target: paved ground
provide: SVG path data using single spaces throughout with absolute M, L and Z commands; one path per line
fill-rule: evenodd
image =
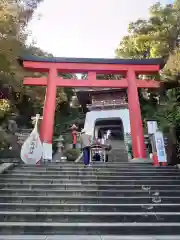
M 35 235 L 27 236 L 23 235 L 18 236 L 0 236 L 0 240 L 170 240 L 168 239 L 175 240 L 179 240 L 179 236 L 148 236 L 150 237 L 144 236 L 92 236 L 88 235 L 84 236 L 64 236 L 60 235 L 52 236 L 41 236 Z

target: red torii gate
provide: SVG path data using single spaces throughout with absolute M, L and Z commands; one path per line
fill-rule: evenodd
M 146 158 L 146 154 L 142 121 L 138 92 L 138 88 L 160 88 L 160 82 L 152 80 L 141 80 L 136 77 L 137 74 L 156 74 L 163 66 L 163 59 L 144 59 L 140 60 L 128 59 L 96 59 L 74 58 L 45 58 L 32 56 L 30 57 L 24 57 L 20 59 L 25 69 L 36 72 L 48 72 L 48 77 L 35 78 L 29 77 L 24 77 L 24 85 L 47 86 L 43 115 L 43 119 L 41 125 L 41 138 L 42 142 L 48 143 L 52 144 L 53 131 L 55 107 L 56 107 L 56 87 L 70 87 L 77 88 L 81 87 L 118 88 L 128 88 L 128 103 L 130 118 L 133 154 L 134 158 Z M 62 77 L 58 77 L 58 73 L 84 73 L 88 73 L 88 79 L 84 80 L 72 79 L 63 79 Z M 96 74 L 124 74 L 126 77 L 120 80 L 99 80 L 96 78 Z

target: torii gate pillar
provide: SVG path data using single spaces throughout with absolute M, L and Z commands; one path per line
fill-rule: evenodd
M 42 142 L 52 144 L 53 131 L 54 127 L 54 118 L 56 106 L 56 86 L 57 70 L 53 68 L 49 70 L 49 74 L 48 76 L 46 92 L 44 105 L 43 112 L 43 119 L 41 125 L 41 130 L 40 135 Z
M 146 158 L 146 152 L 145 145 L 143 128 L 141 112 L 139 100 L 138 91 L 136 81 L 136 77 L 135 72 L 131 69 L 130 69 L 127 74 L 128 86 L 128 103 L 130 119 L 131 131 L 132 143 L 133 157 L 136 158 Z
M 52 58 L 41 58 L 33 56 L 27 58 L 23 58 L 23 64 L 26 69 L 33 71 L 48 72 L 48 77 L 36 78 L 24 78 L 24 85 L 32 85 L 47 86 L 46 96 L 45 100 L 41 130 L 41 139 L 48 149 L 49 148 L 48 158 L 52 158 L 52 143 L 54 120 L 54 116 L 56 104 L 56 87 L 68 87 L 77 88 L 81 87 L 118 88 L 126 88 L 128 92 L 128 102 L 130 117 L 131 130 L 133 154 L 133 158 L 146 158 L 146 153 L 144 140 L 143 127 L 140 107 L 138 93 L 138 88 L 160 88 L 160 83 L 153 80 L 142 80 L 136 79 L 136 74 L 146 74 L 157 73 L 160 69 L 160 68 L 164 63 L 162 59 L 145 59 L 141 60 L 127 59 L 90 59 Z M 88 79 L 84 80 L 70 79 L 63 79 L 62 77 L 58 77 L 58 72 L 65 73 L 88 72 Z M 117 80 L 99 80 L 95 77 L 97 73 L 108 73 L 120 74 L 122 73 L 126 75 L 125 79 Z M 48 147 L 51 146 L 51 149 Z

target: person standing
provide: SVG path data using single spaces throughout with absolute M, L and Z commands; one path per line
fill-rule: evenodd
M 74 123 L 71 128 L 72 140 L 73 145 L 73 149 L 76 149 L 77 139 L 77 130 L 78 128 Z
M 90 148 L 91 140 L 91 136 L 86 133 L 84 128 L 81 132 L 80 140 L 82 145 L 83 153 L 83 161 L 85 165 L 90 165 Z
M 75 130 L 74 129 L 72 133 L 73 141 L 73 149 L 76 149 L 77 139 L 77 131 Z

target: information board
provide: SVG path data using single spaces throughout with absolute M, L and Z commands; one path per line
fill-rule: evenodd
M 157 122 L 155 121 L 147 121 L 148 134 L 153 134 L 157 131 L 158 127 Z
M 160 162 L 167 162 L 167 157 L 165 149 L 164 139 L 163 137 L 163 133 L 159 131 L 157 131 L 154 135 L 155 142 L 157 154 L 158 160 Z

